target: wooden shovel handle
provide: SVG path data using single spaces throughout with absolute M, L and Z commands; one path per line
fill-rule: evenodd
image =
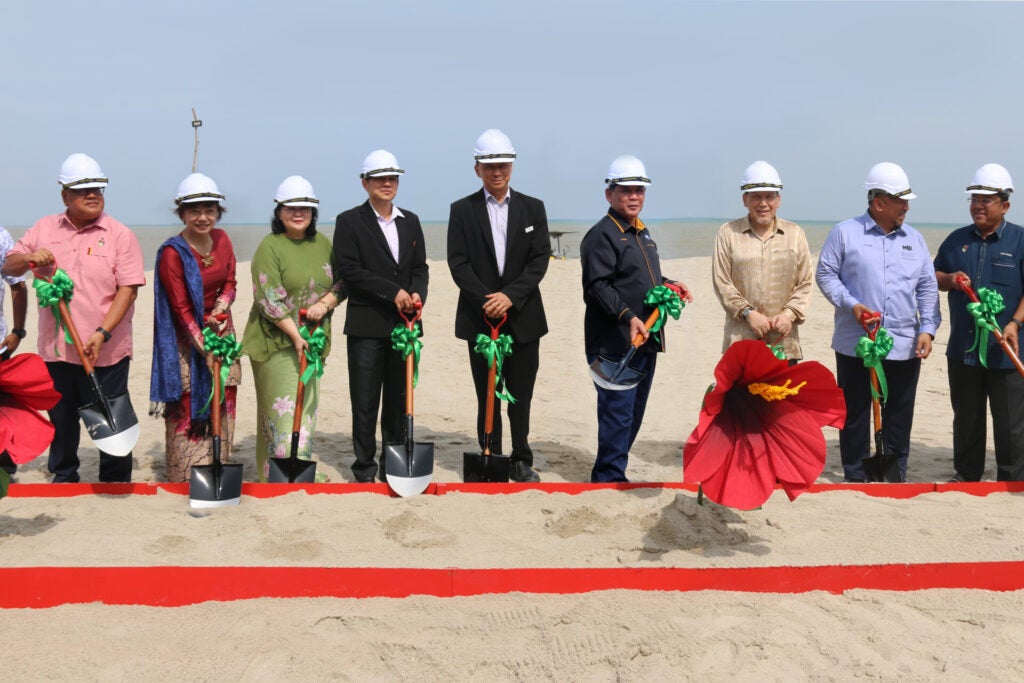
M 94 364 L 87 358 L 81 338 L 72 318 L 67 304 L 62 298 L 58 303 L 60 314 L 64 324 L 68 331 L 72 339 L 73 344 L 80 358 L 83 368 L 88 376 L 94 372 Z M 33 271 L 34 276 L 51 283 L 53 278 L 43 275 L 36 270 L 36 264 L 33 262 L 29 262 L 29 266 Z M 52 265 L 55 272 L 57 268 L 57 264 L 55 260 Z
M 660 308 L 655 308 L 648 317 L 645 322 L 645 328 L 649 331 L 654 326 L 660 315 Z M 642 345 L 644 341 L 644 336 L 638 333 L 633 339 L 631 345 L 635 347 L 638 347 Z
M 411 417 L 414 413 L 413 383 L 414 373 L 414 354 L 411 350 L 406 359 L 406 415 Z M 401 316 L 405 321 L 407 329 L 412 330 L 417 320 L 421 319 L 422 313 L 422 303 L 417 303 L 414 314 L 410 317 L 403 312 L 399 312 Z
M 302 415 L 304 403 L 304 395 L 305 385 L 301 379 L 308 366 L 307 355 L 303 352 L 299 354 L 299 370 L 298 374 L 299 378 L 296 391 L 296 404 L 293 413 L 293 422 L 292 433 L 300 432 Z M 304 319 L 308 309 L 300 309 L 299 314 L 300 322 Z
M 1024 364 L 1010 346 L 998 326 L 996 325 L 993 333 L 1004 352 L 1014 365 L 1019 374 L 1024 378 Z M 958 276 L 957 281 L 961 286 L 963 290 L 970 300 L 975 303 L 981 303 L 975 291 L 969 286 L 964 278 Z
M 490 455 L 490 436 L 493 431 L 496 383 L 496 369 L 497 363 L 492 360 L 488 373 L 486 405 L 485 406 L 485 444 L 483 454 Z M 507 312 L 496 325 L 492 325 L 487 321 L 491 331 L 490 338 L 495 341 L 498 338 L 500 329 L 507 320 Z

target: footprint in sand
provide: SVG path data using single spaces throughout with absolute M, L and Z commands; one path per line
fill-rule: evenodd
M 446 529 L 423 519 L 411 511 L 405 511 L 400 514 L 382 522 L 385 537 L 406 548 L 425 548 L 448 547 L 454 546 L 456 538 L 454 534 Z

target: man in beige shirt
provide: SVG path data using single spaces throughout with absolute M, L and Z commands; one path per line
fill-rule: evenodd
M 794 362 L 802 358 L 797 326 L 804 322 L 811 291 L 813 275 L 810 252 L 801 226 L 776 216 L 781 200 L 782 183 L 776 169 L 765 161 L 756 161 L 745 170 L 741 187 L 743 203 L 749 215 L 722 225 L 716 238 L 713 265 L 713 280 L 716 293 L 726 313 L 723 351 L 735 342 L 744 339 L 763 339 L 777 345 L 780 336 L 786 357 Z

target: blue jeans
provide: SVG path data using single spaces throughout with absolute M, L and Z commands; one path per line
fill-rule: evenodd
M 625 474 L 629 452 L 641 427 L 656 365 L 657 353 L 642 353 L 634 357 L 629 367 L 646 374 L 643 380 L 634 388 L 622 391 L 609 390 L 594 384 L 597 392 L 598 444 L 596 460 L 591 475 L 591 482 L 628 482 Z M 595 360 L 595 356 L 588 356 L 588 364 Z

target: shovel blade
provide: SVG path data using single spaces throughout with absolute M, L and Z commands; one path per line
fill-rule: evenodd
M 862 460 L 867 482 L 905 483 L 900 470 L 897 456 L 886 454 L 877 454 Z
M 140 430 L 137 417 L 126 392 L 117 396 L 105 398 L 102 403 L 98 401 L 79 408 L 79 413 L 92 441 L 101 451 L 116 456 L 126 456 L 130 455 L 139 438 Z
M 589 367 L 592 380 L 599 386 L 607 390 L 622 391 L 634 388 L 646 378 L 646 374 L 631 368 L 621 360 L 616 361 L 600 355 Z
M 413 451 L 410 457 L 406 444 L 390 444 L 385 447 L 385 478 L 391 489 L 401 497 L 407 497 L 417 495 L 423 492 L 431 481 L 434 463 L 434 443 L 418 443 L 413 444 Z
M 463 480 L 468 483 L 480 482 L 485 483 L 507 483 L 510 478 L 510 456 L 464 452 L 464 459 Z
M 875 454 L 862 460 L 867 482 L 905 483 L 900 470 L 898 456 L 885 452 L 882 430 L 876 430 L 874 435 L 875 445 Z
M 190 508 L 208 508 L 238 505 L 240 501 L 243 477 L 243 466 L 239 464 L 212 464 L 214 465 L 192 466 L 189 490 Z
M 317 461 L 286 457 L 271 457 L 269 461 L 269 468 L 268 479 L 270 483 L 315 483 Z

